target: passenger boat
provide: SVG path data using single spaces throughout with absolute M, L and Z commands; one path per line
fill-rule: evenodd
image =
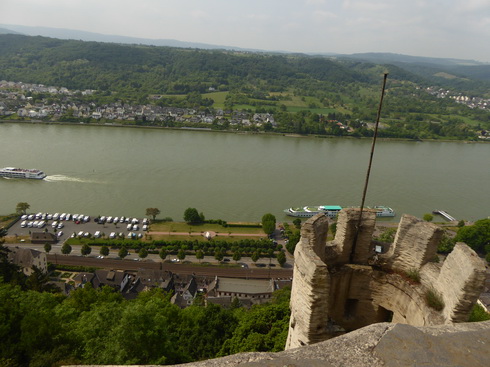
M 26 169 L 10 167 L 6 167 L 1 169 L 0 170 L 0 177 L 12 178 L 31 179 L 44 179 L 47 175 L 43 171 L 36 169 Z
M 335 218 L 344 207 L 336 205 L 324 205 L 320 206 L 307 206 L 300 208 L 290 208 L 283 211 L 288 215 L 295 217 L 301 217 L 308 218 L 321 213 L 331 218 Z M 375 210 L 378 217 L 393 217 L 396 215 L 393 209 L 389 207 L 383 206 L 375 206 L 373 207 L 366 207 L 363 209 L 370 210 Z

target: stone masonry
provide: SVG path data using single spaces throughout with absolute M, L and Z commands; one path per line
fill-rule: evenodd
M 375 245 L 385 246 L 372 240 L 375 227 L 376 216 L 374 211 L 366 210 L 362 211 L 362 221 L 359 221 L 360 209 L 343 209 L 339 214 L 335 239 L 327 243 L 328 218 L 321 214 L 307 220 L 302 226 L 301 238 L 296 247 L 291 304 L 291 318 L 286 349 L 312 344 L 329 339 L 342 333 L 358 329 L 374 323 L 385 322 L 403 323 L 419 327 L 454 323 L 467 321 L 470 312 L 483 288 L 485 276 L 484 262 L 465 244 L 459 242 L 442 263 L 434 261 L 437 257 L 436 250 L 444 231 L 437 226 L 409 215 L 402 216 L 393 244 L 381 253 L 375 253 Z M 442 310 L 437 310 L 426 298 L 431 295 L 444 303 Z

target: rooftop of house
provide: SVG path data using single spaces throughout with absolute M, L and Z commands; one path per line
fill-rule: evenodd
M 255 294 L 272 293 L 274 290 L 274 283 L 272 280 L 252 279 L 226 278 L 219 277 L 217 288 L 220 292 L 238 293 L 251 294 Z

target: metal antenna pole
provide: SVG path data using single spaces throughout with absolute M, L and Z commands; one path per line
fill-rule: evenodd
M 377 113 L 374 132 L 371 149 L 369 162 L 363 192 L 362 199 L 358 221 L 356 228 L 356 232 L 352 248 L 350 255 L 350 263 L 353 263 L 357 242 L 358 237 L 362 221 L 362 217 L 365 201 L 369 180 L 370 174 L 374 153 L 378 130 L 379 123 L 385 90 L 386 82 L 388 73 L 384 73 L 382 89 L 380 100 Z

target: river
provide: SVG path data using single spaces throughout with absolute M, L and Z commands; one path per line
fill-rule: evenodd
M 0 214 L 14 213 L 17 202 L 29 202 L 32 212 L 63 212 L 118 216 L 144 216 L 148 206 L 161 209 L 160 218 L 169 217 L 181 222 L 185 208 L 195 207 L 209 219 L 222 219 L 230 221 L 259 221 L 263 213 L 273 213 L 280 222 L 287 219 L 282 210 L 292 206 L 327 205 L 360 206 L 371 146 L 371 140 L 314 138 L 159 129 L 17 123 L 0 123 L 0 167 L 10 166 L 41 169 L 49 175 L 44 181 L 0 179 Z M 396 221 L 403 212 L 421 217 L 435 209 L 443 209 L 458 219 L 475 220 L 490 216 L 489 171 L 490 144 L 447 142 L 379 141 L 376 147 L 366 204 L 391 206 L 397 213 Z

